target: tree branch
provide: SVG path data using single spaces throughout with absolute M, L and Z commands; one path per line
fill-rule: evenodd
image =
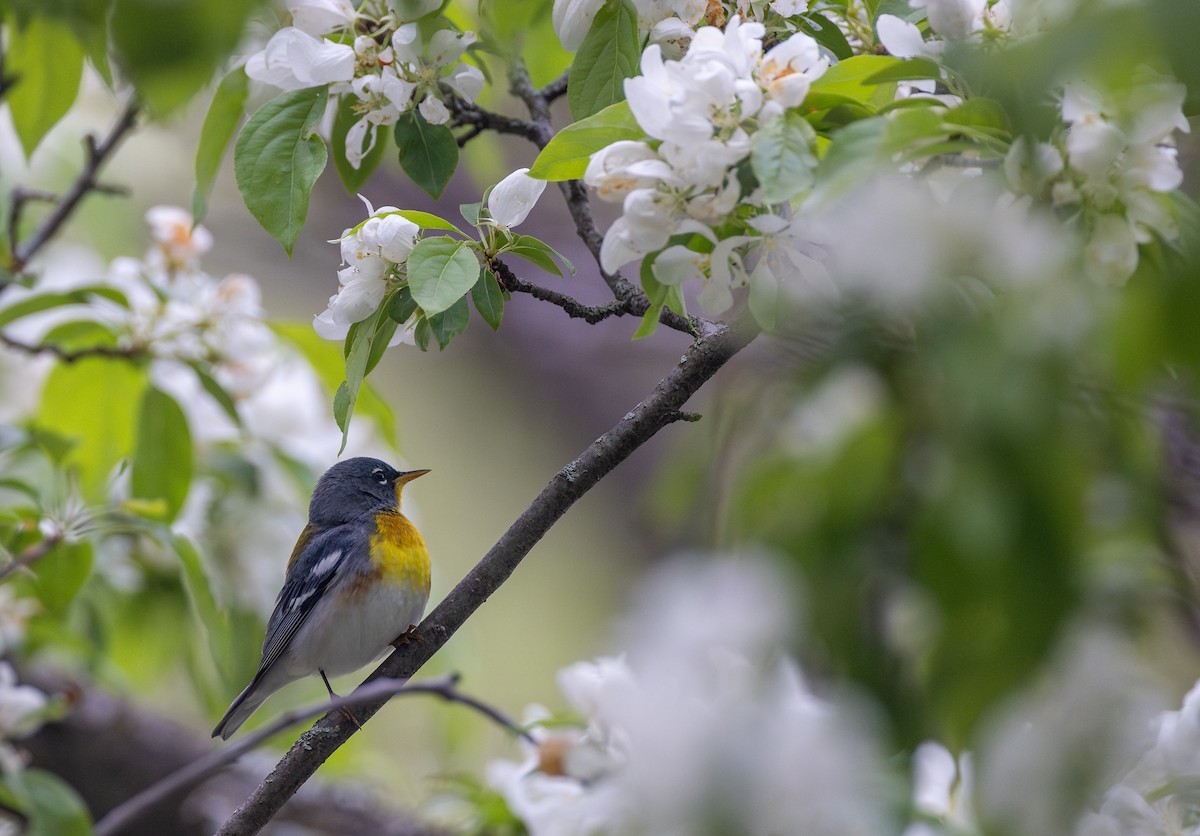
M 147 353 L 146 349 L 139 347 L 121 347 L 101 345 L 72 350 L 48 343 L 29 343 L 18 340 L 0 332 L 0 344 L 31 355 L 50 354 L 65 363 L 72 363 L 88 357 L 99 357 L 123 359 L 135 359 Z
M 582 303 L 570 296 L 532 283 L 518 278 L 504 262 L 498 259 L 492 259 L 491 265 L 503 288 L 511 292 L 524 293 L 562 308 L 570 317 L 583 319 L 590 324 L 595 324 L 608 318 L 631 313 L 628 302 L 617 301 L 606 305 L 592 306 Z
M 100 170 L 127 133 L 132 129 L 136 121 L 139 109 L 135 103 L 129 102 L 104 139 L 98 144 L 90 134 L 86 139 L 87 156 L 84 168 L 66 192 L 60 197 L 51 213 L 27 239 L 19 243 L 12 237 L 13 251 L 8 269 L 14 273 L 20 272 L 29 262 L 58 232 L 88 192 L 119 193 L 116 189 L 100 184 L 97 179 Z M 15 232 L 17 220 L 11 221 Z
M 568 84 L 569 70 L 550 82 L 538 91 L 539 96 L 548 104 L 552 102 L 566 93 L 568 89 Z
M 9 563 L 0 568 L 0 583 L 19 570 L 28 567 L 44 557 L 64 540 L 61 532 L 54 532 L 42 540 L 27 547 Z
M 458 96 L 447 86 L 443 85 L 442 90 L 445 102 L 452 118 L 451 124 L 457 127 L 470 126 L 473 131 L 460 138 L 462 144 L 484 130 L 491 130 L 501 133 L 521 136 L 537 143 L 539 134 L 538 128 L 531 122 L 502 115 L 485 109 Z
M 717 324 L 690 347 L 681 360 L 645 399 L 557 474 L 491 549 L 414 631 L 415 638 L 392 653 L 366 681 L 410 678 L 508 578 L 533 547 L 579 498 L 662 428 L 678 418 L 683 404 L 758 332 L 747 319 L 731 325 Z M 337 712 L 330 712 L 304 733 L 251 795 L 218 831 L 218 836 L 245 836 L 258 832 L 332 753 L 358 729 Z M 386 702 L 383 698 L 364 703 L 358 715 L 359 724 L 365 722 Z
M 217 750 L 160 780 L 111 810 L 94 827 L 95 836 L 110 836 L 120 832 L 153 807 L 175 794 L 196 786 L 289 726 L 326 712 L 355 707 L 377 701 L 381 704 L 397 696 L 416 694 L 431 694 L 472 708 L 508 730 L 532 742 L 530 734 L 496 709 L 457 691 L 458 674 L 450 674 L 435 681 L 408 684 L 403 680 L 379 679 L 361 686 L 349 695 L 286 712 L 271 722 L 227 747 Z

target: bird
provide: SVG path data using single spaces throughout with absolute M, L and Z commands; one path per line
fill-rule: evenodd
M 251 682 L 233 701 L 212 732 L 226 741 L 273 692 L 302 677 L 319 673 L 332 699 L 335 695 L 328 677 L 348 673 L 382 657 L 390 646 L 399 646 L 420 619 L 429 597 L 431 568 L 426 544 L 414 525 L 400 511 L 401 491 L 406 484 L 430 471 L 426 469 L 401 471 L 374 457 L 353 457 L 334 464 L 319 479 L 311 495 L 308 520 L 290 556 L 284 582 L 267 625 L 260 664 Z

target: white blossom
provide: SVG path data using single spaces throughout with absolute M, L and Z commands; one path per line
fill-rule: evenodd
M 286 6 L 292 17 L 293 26 L 310 35 L 320 36 L 353 26 L 356 16 L 355 7 L 347 0 L 286 0 Z
M 487 203 L 487 208 L 491 219 L 498 228 L 505 231 L 522 223 L 526 218 L 546 188 L 546 181 L 528 177 L 529 168 L 520 168 L 508 175 L 491 189 Z
M 597 13 L 604 4 L 604 0 L 555 0 L 552 12 L 552 24 L 564 48 L 570 52 L 575 52 L 582 43 Z
M 295 27 L 286 27 L 273 35 L 262 50 L 248 57 L 245 70 L 250 78 L 287 90 L 296 90 L 338 82 L 349 82 L 354 78 L 355 54 L 352 46 L 333 42 L 314 36 Z
M 794 665 L 780 657 L 780 644 L 791 622 L 780 579 L 761 559 L 676 562 L 645 583 L 625 631 L 631 642 L 628 664 L 613 659 L 575 665 L 560 673 L 560 687 L 587 726 L 559 740 L 555 758 L 529 756 L 523 764 L 493 763 L 488 777 L 534 834 L 627 833 L 687 834 L 701 832 L 716 819 L 731 832 L 852 834 L 885 832 L 872 749 L 864 739 L 864 719 L 808 693 Z

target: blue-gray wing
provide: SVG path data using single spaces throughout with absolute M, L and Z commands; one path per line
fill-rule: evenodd
M 361 535 L 361 526 L 353 523 L 336 527 L 316 534 L 305 544 L 291 565 L 286 581 L 277 599 L 274 610 L 268 623 L 263 645 L 263 653 L 257 676 L 262 676 L 280 657 L 288 647 L 298 631 L 327 593 L 356 546 L 361 549 L 365 540 Z

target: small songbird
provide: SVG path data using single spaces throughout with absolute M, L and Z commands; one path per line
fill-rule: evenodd
M 429 470 L 399 471 L 379 459 L 358 457 L 339 462 L 322 475 L 312 493 L 308 521 L 290 557 L 284 583 L 267 626 L 259 669 L 248 686 L 239 694 L 214 729 L 213 736 L 228 739 L 268 696 L 290 682 L 318 673 L 333 697 L 328 677 L 348 673 L 379 658 L 421 619 L 430 591 L 430 563 L 426 546 L 416 527 L 399 511 L 402 487 Z

